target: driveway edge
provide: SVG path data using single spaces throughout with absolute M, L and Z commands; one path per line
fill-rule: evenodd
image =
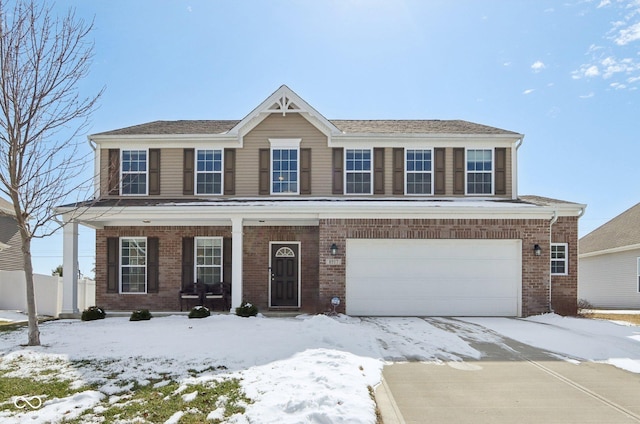
M 384 424 L 406 424 L 404 419 L 387 384 L 385 379 L 381 376 L 381 381 L 375 390 L 375 399 Z

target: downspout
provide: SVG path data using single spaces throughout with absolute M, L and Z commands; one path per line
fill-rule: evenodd
M 93 198 L 96 199 L 99 197 L 99 180 L 97 177 L 99 174 L 100 158 L 95 156 L 100 153 L 97 148 L 97 145 L 88 135 L 87 140 L 90 147 L 94 153 L 94 166 L 93 183 L 94 189 Z
M 518 199 L 518 181 L 517 177 L 518 173 L 518 163 L 517 156 L 518 150 L 523 143 L 524 139 L 524 134 L 516 141 L 515 147 L 512 151 L 511 155 L 512 165 L 512 194 L 511 196 L 513 200 Z
M 553 216 L 550 221 L 549 228 L 549 247 L 550 247 L 548 263 L 549 263 L 549 290 L 548 297 L 549 309 L 550 313 L 555 313 L 552 304 L 552 272 L 550 263 L 551 257 L 552 231 L 552 226 L 557 222 L 558 218 L 558 214 L 556 210 L 553 211 Z

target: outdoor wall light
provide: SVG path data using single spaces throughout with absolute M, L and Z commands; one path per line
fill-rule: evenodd
M 338 250 L 337 244 L 333 243 L 330 248 L 331 255 L 334 256 L 337 254 Z
M 534 252 L 535 256 L 540 256 L 542 251 L 540 246 L 539 244 L 535 244 L 534 247 Z

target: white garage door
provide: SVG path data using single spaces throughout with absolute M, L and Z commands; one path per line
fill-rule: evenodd
M 386 239 L 348 239 L 346 246 L 346 312 L 351 315 L 394 316 L 519 316 L 521 311 L 521 284 L 522 279 L 521 240 L 408 240 Z

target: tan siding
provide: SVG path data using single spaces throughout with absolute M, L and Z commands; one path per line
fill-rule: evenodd
M 166 197 L 183 197 L 183 149 L 177 148 L 171 148 L 169 149 L 162 149 L 161 156 L 160 184 L 161 190 L 161 196 Z
M 318 130 L 303 117 L 298 114 L 289 114 L 285 116 L 274 114 L 268 117 L 244 137 L 244 147 L 237 150 L 236 167 L 236 196 L 258 196 L 258 152 L 260 148 L 270 148 L 269 138 L 302 138 L 300 148 L 312 148 L 311 159 L 311 187 L 313 196 L 324 196 L 331 195 L 331 150 L 328 146 L 327 137 Z

